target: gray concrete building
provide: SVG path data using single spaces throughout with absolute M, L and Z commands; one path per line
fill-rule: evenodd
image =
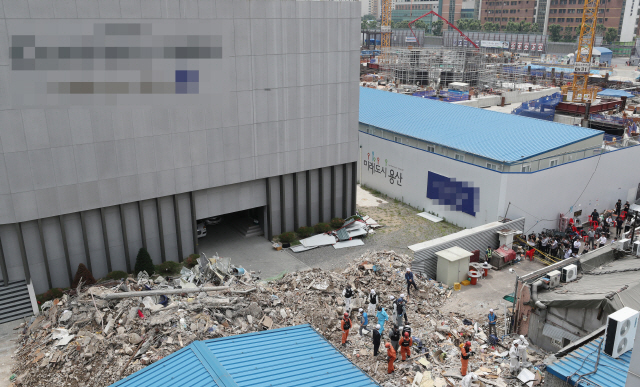
M 198 250 L 195 228 L 199 219 L 251 209 L 267 237 L 354 212 L 358 139 L 360 2 L 227 0 L 0 0 L 0 284 L 31 280 L 37 294 L 53 287 L 68 287 L 80 262 L 87 265 L 97 279 L 114 270 L 132 271 L 139 248 L 147 247 L 155 263 L 178 261 Z

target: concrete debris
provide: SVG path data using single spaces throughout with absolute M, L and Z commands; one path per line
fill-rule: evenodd
M 405 268 L 411 267 L 411 257 L 390 251 L 367 251 L 340 271 L 313 269 L 290 273 L 273 282 L 260 281 L 254 273 L 235 270 L 228 260 L 221 262 L 214 258 L 199 263 L 203 269 L 183 271 L 180 280 L 186 277 L 199 291 L 176 288 L 176 277 L 150 278 L 145 272 L 134 278 L 95 285 L 79 292 L 74 288 L 61 299 L 54 300 L 41 314 L 20 327 L 21 336 L 13 370 L 23 386 L 107 386 L 171 354 L 194 341 L 309 323 L 349 359 L 383 386 L 459 386 L 462 378 L 460 371 L 460 344 L 471 340 L 473 355 L 469 360 L 469 372 L 474 372 L 483 385 L 504 387 L 520 385 L 520 381 L 510 373 L 508 352 L 512 339 L 507 336 L 497 343 L 487 341 L 485 321 L 472 321 L 462 312 L 444 315 L 439 311 L 452 294 L 452 288 L 414 272 L 414 280 L 419 288 L 406 297 L 406 309 L 413 341 L 410 358 L 403 362 L 398 355 L 395 372 L 388 376 L 384 343 L 388 341 L 393 321 L 405 322 L 395 318 L 392 299 L 406 293 Z M 380 352 L 374 358 L 371 332 L 379 322 L 374 313 L 368 316 L 369 324 L 359 337 L 360 319 L 358 308 L 368 311 L 369 295 L 374 288 L 379 302 L 389 316 L 383 331 Z M 353 324 L 347 345 L 341 346 L 340 319 L 345 310 L 342 292 L 348 283 L 353 290 L 350 313 Z M 538 383 L 542 376 L 544 354 L 530 352 L 527 360 L 538 367 L 527 367 Z M 121 299 L 113 295 L 127 295 Z

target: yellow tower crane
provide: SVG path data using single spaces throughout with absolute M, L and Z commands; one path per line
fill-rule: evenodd
M 578 48 L 575 59 L 574 73 L 574 77 L 572 85 L 563 87 L 563 94 L 567 95 L 567 100 L 575 102 L 589 102 L 596 99 L 597 92 L 601 89 L 597 87 L 588 85 L 592 52 L 595 39 L 597 18 L 600 0 L 585 0 L 583 10 L 583 14 L 578 44 Z
M 392 0 L 381 0 L 381 49 L 380 64 L 386 68 L 388 65 L 390 46 L 391 48 L 391 16 Z

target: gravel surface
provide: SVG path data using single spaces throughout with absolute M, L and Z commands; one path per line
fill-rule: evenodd
M 350 260 L 358 257 L 368 250 L 393 250 L 399 253 L 413 255 L 407 246 L 453 233 L 461 230 L 461 228 L 445 222 L 434 223 L 416 215 L 419 211 L 407 205 L 374 191 L 368 191 L 372 194 L 387 202 L 374 207 L 368 207 L 357 205 L 358 212 L 362 215 L 368 215 L 385 227 L 377 229 L 375 233 L 368 236 L 364 240 L 365 245 L 361 246 L 341 249 L 335 249 L 331 245 L 299 253 L 294 253 L 287 249 L 287 253 L 311 267 L 317 267 L 328 270 L 341 270 L 347 267 Z

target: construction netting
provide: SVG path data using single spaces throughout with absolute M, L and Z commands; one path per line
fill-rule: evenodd
M 447 102 L 465 101 L 469 99 L 469 93 L 465 92 L 449 90 L 442 90 L 438 91 L 434 90 L 428 90 L 426 91 L 421 91 L 413 93 L 412 95 L 418 97 L 439 100 Z
M 512 114 L 534 118 L 550 121 L 554 121 L 555 110 L 556 106 L 562 101 L 562 97 L 561 93 L 554 93 L 554 94 L 523 103 L 512 111 Z

